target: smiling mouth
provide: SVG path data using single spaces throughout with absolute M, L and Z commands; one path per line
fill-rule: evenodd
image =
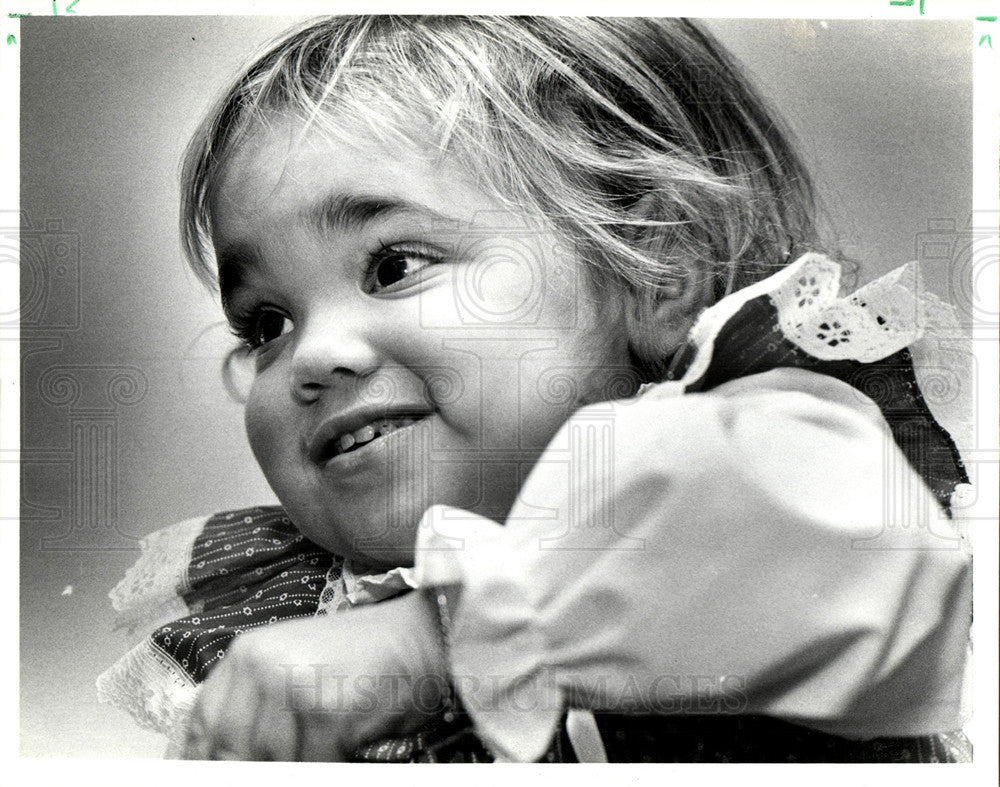
M 427 418 L 428 414 L 409 416 L 405 415 L 381 418 L 373 421 L 355 430 L 337 436 L 327 442 L 317 457 L 317 461 L 322 464 L 337 456 L 353 452 L 370 444 L 379 439 Z

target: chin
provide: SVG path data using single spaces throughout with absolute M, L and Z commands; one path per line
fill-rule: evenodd
M 362 512 L 351 506 L 338 509 L 335 515 L 313 511 L 296 511 L 294 506 L 286 506 L 291 519 L 305 536 L 319 546 L 335 554 L 368 566 L 390 568 L 413 565 L 417 525 L 422 513 L 411 513 L 407 516 L 396 515 L 373 518 L 370 509 Z

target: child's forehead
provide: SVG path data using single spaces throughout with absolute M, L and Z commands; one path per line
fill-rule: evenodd
M 230 157 L 211 200 L 212 239 L 216 254 L 236 248 L 271 249 L 277 238 L 325 238 L 351 242 L 373 235 L 411 235 L 463 254 L 492 247 L 494 255 L 509 255 L 514 247 L 517 254 L 552 256 L 553 249 L 559 248 L 558 259 L 574 257 L 572 244 L 550 222 L 503 201 L 478 186 L 458 160 L 426 150 L 394 148 L 376 140 L 330 134 L 328 129 L 287 116 L 261 125 L 246 136 Z
M 354 125 L 304 120 L 290 113 L 275 114 L 249 125 L 220 168 L 212 201 L 214 214 L 223 203 L 250 204 L 266 198 L 280 201 L 290 210 L 322 201 L 327 203 L 355 195 L 427 205 L 430 212 L 473 225 L 485 222 L 497 226 L 550 228 L 550 223 L 540 216 L 530 216 L 471 170 L 460 156 L 422 141 L 417 133 L 406 145 L 375 137 Z

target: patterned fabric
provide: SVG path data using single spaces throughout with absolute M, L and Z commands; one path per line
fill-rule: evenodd
M 494 761 L 494 757 L 474 733 L 471 720 L 464 714 L 460 714 L 450 723 L 439 721 L 414 735 L 386 739 L 359 748 L 352 757 L 353 762 L 406 763 L 488 763 Z
M 119 624 L 132 630 L 167 620 L 97 679 L 98 698 L 128 711 L 141 726 L 166 734 L 175 744 L 187 712 L 195 700 L 197 687 L 223 657 L 233 638 L 252 628 L 316 614 L 326 584 L 340 577 L 343 560 L 320 549 L 302 536 L 279 507 L 256 507 L 183 522 L 150 535 L 143 543 L 143 555 L 110 594 L 119 616 Z
M 182 596 L 193 613 L 160 628 L 152 634 L 153 642 L 185 670 L 196 683 L 203 681 L 217 662 L 224 657 L 226 649 L 234 637 L 249 629 L 315 614 L 330 570 L 342 564 L 341 560 L 312 543 L 297 531 L 280 507 L 262 507 L 218 514 L 209 519 L 194 545 L 188 570 L 189 586 Z

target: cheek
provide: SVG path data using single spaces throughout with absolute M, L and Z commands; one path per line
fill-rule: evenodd
M 280 444 L 277 438 L 281 432 L 281 412 L 276 403 L 274 393 L 270 392 L 265 382 L 259 378 L 254 381 L 247 399 L 244 412 L 244 424 L 249 444 L 258 463 L 267 476 L 271 465 L 275 463 Z

